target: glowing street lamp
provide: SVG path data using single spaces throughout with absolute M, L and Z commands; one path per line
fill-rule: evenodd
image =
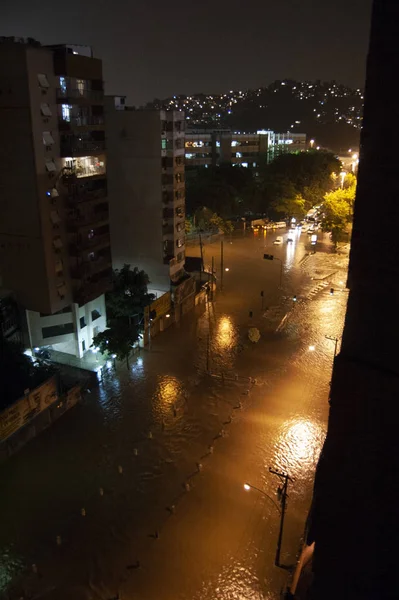
M 313 148 L 315 141 L 316 140 L 312 139 L 310 141 L 310 147 Z
M 314 345 L 310 345 L 308 349 L 308 350 L 312 352 L 315 351 L 316 347 Z

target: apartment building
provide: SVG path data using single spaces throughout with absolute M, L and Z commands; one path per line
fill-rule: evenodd
M 255 133 L 249 133 L 233 132 L 229 130 L 202 130 L 194 129 L 186 132 L 185 143 L 185 152 L 186 166 L 205 166 L 225 164 L 229 164 L 256 169 L 261 161 L 270 161 L 281 153 L 302 151 L 306 149 L 306 134 L 290 133 L 278 133 L 268 130 L 260 130 Z
M 67 45 L 43 47 L 33 39 L 0 38 L 0 276 L 4 287 L 12 291 L 18 303 L 27 310 L 27 324 L 32 346 L 52 345 L 53 349 L 80 357 L 89 349 L 94 335 L 106 327 L 104 292 L 111 287 L 111 262 L 107 189 L 104 122 L 104 102 L 101 60 L 92 57 L 91 48 Z
M 150 276 L 151 290 L 159 295 L 171 291 L 178 317 L 194 300 L 194 283 L 184 270 L 185 254 L 185 172 L 184 161 L 185 117 L 183 112 L 158 110 L 136 110 L 126 106 L 124 97 L 106 97 L 106 135 L 108 158 L 108 186 L 110 205 L 111 236 L 114 268 L 119 268 L 126 263 L 143 270 Z

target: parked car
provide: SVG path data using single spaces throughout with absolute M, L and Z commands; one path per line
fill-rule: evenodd
M 277 236 L 273 243 L 273 244 L 278 245 L 282 244 L 283 242 L 283 238 L 281 236 Z

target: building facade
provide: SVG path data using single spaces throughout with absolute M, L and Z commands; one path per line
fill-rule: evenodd
M 282 153 L 306 150 L 306 134 L 288 132 L 279 134 L 269 130 L 260 130 L 255 133 L 247 133 L 233 132 L 229 130 L 205 130 L 193 129 L 186 132 L 185 143 L 185 156 L 186 166 L 216 166 L 222 164 L 230 164 L 255 169 L 263 162 L 269 162 Z
M 93 335 L 106 327 L 104 292 L 111 286 L 111 262 L 106 170 L 102 68 L 101 60 L 92 57 L 91 48 L 76 46 L 43 47 L 33 40 L 2 38 L 0 42 L 0 154 L 0 275 L 5 288 L 12 290 L 19 305 L 27 309 L 27 324 L 32 346 L 50 345 L 56 350 L 80 356 L 91 346 Z
M 176 111 L 136 110 L 130 109 L 121 103 L 121 97 L 109 97 L 106 102 L 107 142 L 109 162 L 109 185 L 111 232 L 114 268 L 120 268 L 126 263 L 144 270 L 149 275 L 151 286 L 160 291 L 169 291 L 171 282 L 175 285 L 185 277 L 184 267 L 185 255 L 185 183 L 184 160 L 184 113 Z

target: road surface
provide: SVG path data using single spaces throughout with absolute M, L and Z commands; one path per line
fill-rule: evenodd
M 310 503 L 315 465 L 325 436 L 334 343 L 324 336 L 341 336 L 347 296 L 344 290 L 348 257 L 329 254 L 327 242 L 316 254 L 307 255 L 307 235 L 298 236 L 294 244 L 273 245 L 274 233 L 261 233 L 235 237 L 224 245 L 224 290 L 201 316 L 189 315 L 154 340 L 151 352 L 144 352 L 128 371 L 123 365 L 105 375 L 98 391 L 93 390 L 82 403 L 1 467 L 0 594 L 11 588 L 11 596 L 75 600 L 119 598 L 133 600 L 188 600 L 277 599 L 287 580 L 287 571 L 274 566 L 279 520 L 276 477 L 268 472 L 270 466 L 287 472 L 291 478 L 281 557 L 282 563 L 293 566 Z M 205 246 L 205 262 L 210 265 L 213 254 L 220 284 L 219 243 Z M 262 260 L 265 250 L 283 260 L 283 287 L 279 290 L 279 262 Z M 262 338 L 255 344 L 247 340 L 248 327 L 258 327 Z M 245 481 L 264 490 L 270 497 L 242 488 Z M 210 339 L 210 374 L 206 373 L 207 335 Z M 199 251 L 189 248 L 188 255 Z

